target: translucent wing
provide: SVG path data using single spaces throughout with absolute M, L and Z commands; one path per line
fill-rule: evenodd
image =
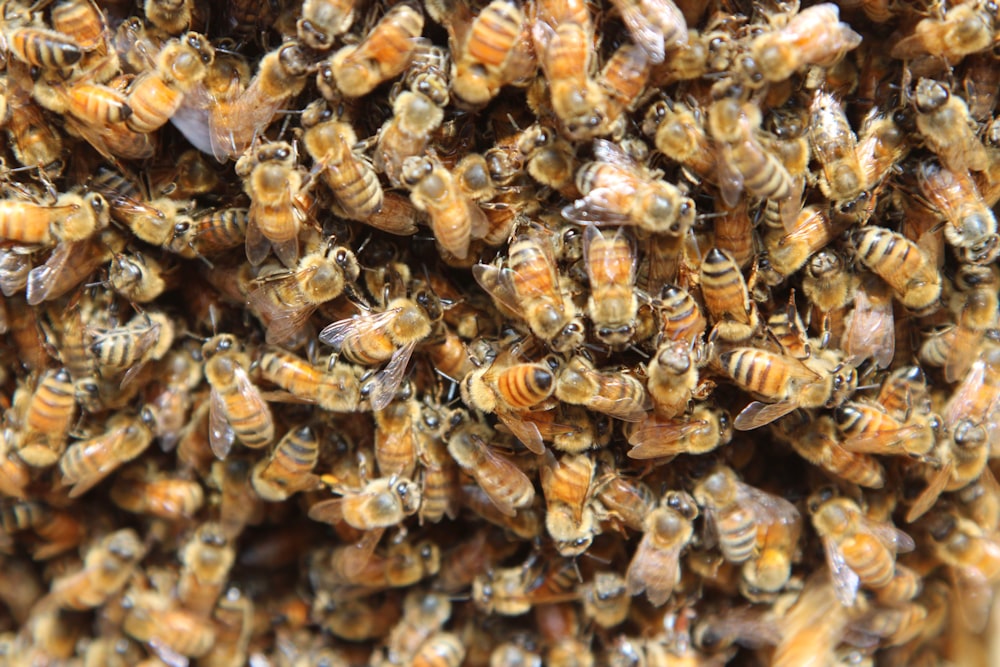
M 522 419 L 520 414 L 503 410 L 497 410 L 497 417 L 524 446 L 535 454 L 540 455 L 546 451 L 541 431 L 535 422 Z
M 707 420 L 664 420 L 651 416 L 628 434 L 628 443 L 634 447 L 627 454 L 629 458 L 643 460 L 678 455 L 686 452 L 689 436 L 705 428 L 712 428 Z
M 389 325 L 401 310 L 399 307 L 377 313 L 371 313 L 344 319 L 330 324 L 321 331 L 319 337 L 321 341 L 333 347 L 339 351 L 347 339 L 357 340 L 370 335 L 383 329 Z
M 353 577 L 361 573 L 373 556 L 374 551 L 384 532 L 384 527 L 365 532 L 359 541 L 351 545 L 341 553 L 341 563 L 344 573 L 349 577 Z
M 561 212 L 565 219 L 576 224 L 613 225 L 619 225 L 628 224 L 631 220 L 628 211 L 621 210 L 620 201 L 623 195 L 610 188 L 594 188 L 583 197 L 564 207 Z
M 633 596 L 645 592 L 651 604 L 655 606 L 662 606 L 669 598 L 679 578 L 679 562 L 680 550 L 675 548 L 661 549 L 655 546 L 651 535 L 645 534 L 626 572 L 626 580 L 629 594 Z
M 913 503 L 905 517 L 906 523 L 912 523 L 925 514 L 935 503 L 949 482 L 954 466 L 953 461 L 949 461 L 934 473 L 928 484 Z
M 846 363 L 856 366 L 865 359 L 873 358 L 879 368 L 888 368 L 894 356 L 895 334 L 892 299 L 885 289 L 877 288 L 880 294 L 870 293 L 868 289 L 860 289 L 855 292 L 854 308 L 849 320 L 848 326 L 843 336 L 843 349 L 849 354 Z
M 736 430 L 746 431 L 755 429 L 768 424 L 794 411 L 798 407 L 796 402 L 791 400 L 769 404 L 756 401 L 749 403 L 734 420 L 733 425 Z
M 509 315 L 519 316 L 521 309 L 517 296 L 512 284 L 510 269 L 502 269 L 495 266 L 479 263 L 472 267 L 473 276 L 478 284 L 488 293 L 501 309 L 506 309 Z
M 343 521 L 343 504 L 345 499 L 342 497 L 337 497 L 318 502 L 314 504 L 309 508 L 308 517 L 314 521 L 331 524 L 335 524 Z
M 839 547 L 834 539 L 828 536 L 823 538 L 823 544 L 827 562 L 829 566 L 834 586 L 838 599 L 844 607 L 853 607 L 860 584 L 859 576 L 848 565 Z
M 376 374 L 372 381 L 371 390 L 368 397 L 373 410 L 381 410 L 388 406 L 394 397 L 402 381 L 408 363 L 416 346 L 416 342 L 411 342 L 396 349 L 386 366 Z M 364 386 L 361 393 L 364 395 Z
M 220 393 L 213 388 L 210 394 L 209 421 L 209 440 L 212 451 L 218 459 L 224 460 L 234 444 L 236 437 L 235 433 L 230 424 L 226 412 L 225 405 Z
M 663 63 L 665 52 L 665 45 L 663 33 L 659 28 L 652 23 L 643 11 L 641 3 L 627 1 L 614 3 L 619 9 L 621 17 L 627 28 L 631 37 L 636 43 L 648 56 L 651 63 Z M 681 23 L 685 20 L 681 16 Z
M 254 211 L 254 206 L 251 205 L 250 219 L 248 223 L 245 244 L 247 257 L 252 266 L 259 266 L 266 259 L 271 247 L 271 243 L 261 232 L 255 220 Z

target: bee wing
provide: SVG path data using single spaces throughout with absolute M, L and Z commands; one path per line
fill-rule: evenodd
M 639 167 L 636 161 L 617 143 L 603 139 L 598 138 L 593 141 L 593 154 L 596 161 L 610 164 L 622 169 L 638 172 Z
M 849 354 L 845 362 L 856 367 L 864 359 L 873 358 L 879 368 L 888 368 L 894 355 L 895 333 L 892 301 L 888 294 L 873 298 L 866 289 L 860 289 L 855 292 L 854 309 L 850 316 L 848 326 L 843 336 L 843 349 Z
M 509 430 L 528 450 L 537 455 L 545 453 L 546 449 L 541 431 L 535 422 L 521 419 L 520 415 L 503 410 L 498 410 L 496 414 L 499 419 Z
M 993 605 L 993 587 L 978 569 L 973 567 L 961 567 L 959 568 L 948 568 L 951 580 L 959 614 L 966 627 L 973 633 L 982 633 L 990 616 L 990 610 Z
M 88 451 L 83 456 L 97 462 L 92 471 L 76 480 L 67 495 L 71 498 L 76 498 L 90 490 L 118 467 L 119 461 L 114 453 L 126 433 L 126 429 L 120 428 L 103 437 L 98 438 L 85 445 Z
M 400 311 L 400 308 L 393 308 L 382 312 L 360 315 L 334 322 L 324 328 L 319 335 L 319 339 L 339 351 L 345 341 L 349 339 L 356 340 L 369 336 L 388 326 Z
M 171 648 L 160 639 L 153 637 L 148 642 L 149 646 L 161 661 L 170 667 L 187 667 L 190 663 L 188 658 Z
M 644 535 L 626 572 L 626 581 L 629 594 L 633 596 L 645 592 L 651 604 L 661 607 L 669 598 L 677 582 L 680 550 L 676 548 L 660 549 L 653 545 L 651 535 Z
M 317 307 L 313 304 L 309 303 L 299 289 L 286 290 L 285 294 L 292 296 L 291 303 L 278 304 L 268 296 L 268 290 L 281 289 L 273 283 L 297 283 L 298 271 L 290 271 L 279 276 L 267 276 L 256 281 L 248 296 L 251 309 L 257 312 L 267 323 L 266 340 L 267 344 L 280 344 L 294 337 L 303 327 Z M 311 272 L 316 269 L 304 269 Z
M 372 381 L 372 390 L 368 397 L 373 410 L 382 410 L 391 403 L 403 379 L 407 365 L 416 346 L 416 342 L 411 342 L 396 349 L 386 366 L 376 374 Z
M 909 535 L 898 529 L 890 523 L 872 520 L 862 515 L 861 519 L 865 526 L 885 547 L 897 553 L 905 553 L 915 550 L 915 542 Z
M 822 539 L 827 562 L 830 570 L 837 598 L 844 607 L 853 607 L 860 584 L 860 577 L 848 565 L 839 547 L 833 538 L 827 536 Z
M 680 455 L 686 451 L 687 437 L 701 429 L 711 427 L 707 420 L 669 420 L 663 421 L 654 417 L 650 417 L 628 435 L 628 443 L 634 447 L 627 453 L 629 458 L 641 460 Z
M 955 343 L 950 346 L 944 368 L 945 380 L 953 383 L 959 381 L 966 373 L 974 362 L 986 331 L 978 331 L 970 336 L 967 334 L 963 335 L 963 330 L 959 328 Z
M 800 521 L 800 514 L 797 508 L 790 502 L 783 498 L 769 494 L 757 488 L 742 482 L 737 482 L 737 491 L 738 503 L 742 506 L 749 506 L 753 508 L 759 522 L 773 523 L 777 522 L 788 525 Z
M 755 401 L 748 404 L 734 420 L 733 425 L 736 430 L 745 431 L 752 430 L 768 424 L 788 414 L 798 408 L 795 401 L 788 400 L 770 404 Z
M 912 523 L 925 514 L 936 502 L 950 480 L 954 465 L 953 461 L 949 461 L 937 471 L 909 509 L 905 517 L 906 523 Z
M 631 37 L 643 50 L 649 58 L 650 62 L 654 64 L 663 62 L 665 54 L 665 43 L 663 32 L 651 22 L 644 11 L 644 3 L 626 2 L 618 2 L 614 4 L 619 8 L 621 17 L 627 28 Z M 667 2 L 656 2 L 658 8 L 673 3 Z M 683 25 L 684 20 L 682 16 L 680 20 Z
M 350 578 L 360 574 L 372 559 L 375 549 L 385 531 L 384 527 L 372 530 L 366 531 L 358 542 L 347 547 L 341 554 L 341 566 L 345 575 Z
M 521 310 L 516 293 L 513 288 L 512 281 L 513 274 L 506 268 L 502 269 L 492 265 L 478 263 L 472 267 L 473 276 L 478 284 L 503 308 L 507 309 L 512 314 L 519 314 Z
M 631 192 L 627 194 L 620 190 L 630 190 L 622 185 L 618 191 L 604 187 L 594 188 L 583 197 L 564 207 L 561 212 L 563 217 L 573 223 L 583 225 L 587 224 L 600 225 L 621 225 L 626 224 L 631 220 L 627 211 L 621 209 L 621 202 L 624 197 L 626 202 L 636 189 L 631 188 Z
M 251 204 L 250 215 L 248 222 L 246 234 L 245 245 L 248 261 L 254 266 L 258 266 L 266 259 L 271 247 L 271 243 L 261 232 L 256 222 L 254 212 L 255 205 Z
M 518 486 L 525 485 L 531 486 L 531 482 L 525 473 L 512 462 L 503 456 L 495 452 L 491 447 L 480 441 L 478 445 L 487 464 L 482 468 L 490 468 L 488 473 L 479 468 L 473 473 L 487 474 L 504 480 L 504 487 L 516 482 Z M 508 517 L 515 517 L 518 508 L 513 505 L 510 500 L 499 496 L 492 488 L 490 484 L 479 484 L 482 489 L 501 513 Z
M 600 396 L 594 397 L 588 404 L 589 409 L 622 421 L 635 423 L 643 421 L 652 407 L 650 398 L 644 395 L 644 401 L 640 406 L 636 406 L 635 402 L 628 398 L 611 399 Z
M 231 449 L 236 437 L 226 415 L 225 405 L 220 393 L 213 388 L 210 394 L 209 421 L 209 440 L 212 451 L 218 459 L 224 460 Z
M 855 453 L 874 454 L 892 454 L 894 449 L 899 448 L 902 454 L 901 446 L 911 435 L 917 433 L 923 427 L 918 424 L 912 424 L 893 429 L 885 429 L 874 432 L 860 434 L 844 439 L 842 443 L 843 448 Z
M 972 365 L 959 386 L 952 395 L 945 407 L 943 418 L 945 422 L 949 427 L 953 426 L 962 419 L 970 416 L 967 412 L 967 406 L 978 403 L 977 398 L 987 380 L 986 363 L 982 360 L 977 360 Z M 1000 393 L 994 398 L 993 405 L 997 405 L 1000 398 Z M 974 421 L 980 419 L 981 415 L 972 415 Z
M 55 298 L 60 295 L 54 293 L 60 276 L 71 262 L 72 258 L 80 256 L 80 249 L 88 241 L 80 241 L 71 243 L 60 243 L 56 246 L 47 260 L 43 265 L 32 268 L 28 274 L 26 289 L 26 300 L 29 305 L 36 306 L 51 298 Z
M 719 148 L 721 155 L 716 163 L 717 177 L 721 196 L 728 207 L 733 208 L 739 203 L 744 186 L 743 176 L 733 167 L 732 148 L 728 143 L 722 143 Z

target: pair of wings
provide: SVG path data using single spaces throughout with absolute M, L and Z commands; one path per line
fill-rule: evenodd
M 236 434 L 230 423 L 230 418 L 221 392 L 213 386 L 210 393 L 209 414 L 209 441 L 212 451 L 219 460 L 225 460 L 236 439 Z M 247 411 L 260 412 L 266 413 L 270 419 L 270 409 L 259 389 L 253 384 L 245 370 L 239 364 L 234 364 L 234 374 L 235 390 L 238 394 Z
M 829 566 L 834 586 L 838 599 L 844 607 L 853 607 L 860 587 L 860 577 L 848 564 L 843 551 L 833 537 L 825 536 L 822 539 L 827 562 Z M 916 545 L 911 537 L 888 523 L 878 522 L 870 519 L 859 512 L 855 519 L 860 522 L 859 531 L 873 536 L 888 550 L 895 554 L 912 551 Z

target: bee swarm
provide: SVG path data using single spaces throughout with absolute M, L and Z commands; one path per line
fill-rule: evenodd
M 659 0 L 429 0 L 408 2 L 120 0 L 7 1 L 0 19 L 0 119 L 5 134 L 0 205 L 0 400 L 0 665 L 345 666 L 989 665 L 1000 655 L 993 594 L 1000 579 L 1000 492 L 992 460 L 1000 455 L 1000 243 L 994 209 L 1000 199 L 999 10 L 994 2 Z

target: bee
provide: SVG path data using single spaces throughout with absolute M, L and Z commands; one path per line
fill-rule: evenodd
M 514 517 L 518 509 L 525 508 L 531 505 L 534 499 L 535 491 L 530 479 L 511 461 L 493 450 L 487 443 L 492 438 L 492 431 L 484 425 L 477 423 L 469 423 L 455 431 L 448 440 L 448 451 L 463 470 L 473 477 L 498 510 L 506 517 Z
M 851 499 L 844 497 L 827 498 L 829 489 L 822 489 L 809 500 L 809 508 L 813 525 L 822 539 L 838 600 L 846 607 L 853 607 L 861 584 L 877 589 L 886 586 L 892 581 L 895 570 L 895 555 L 913 550 L 915 545 L 912 539 L 889 523 L 876 521 L 867 517 L 858 505 Z
M 594 161 L 586 163 L 577 171 L 576 184 L 583 197 L 563 209 L 562 213 L 567 220 L 579 224 L 629 224 L 654 233 L 664 233 L 673 236 L 684 236 L 694 220 L 696 212 L 694 202 L 677 187 L 652 175 L 638 164 L 616 144 L 598 138 L 594 143 Z
M 462 664 L 466 654 L 466 648 L 462 641 L 457 635 L 447 632 L 436 632 L 427 638 L 414 653 L 408 663 L 416 667 L 458 667 Z
M 692 345 L 704 335 L 707 323 L 698 302 L 693 298 L 691 294 L 682 288 L 671 284 L 665 284 L 662 288 L 658 299 L 653 300 L 653 304 L 659 323 L 658 342 L 671 341 L 686 341 Z
M 68 73 L 83 57 L 84 51 L 73 36 L 52 30 L 26 24 L 25 18 L 12 14 L 6 6 L 4 12 L 2 34 L 5 49 L 17 60 L 31 66 Z
M 715 174 L 718 151 L 711 137 L 706 132 L 704 114 L 698 107 L 691 107 L 681 101 L 663 100 L 654 103 L 647 111 L 642 127 L 644 133 L 653 137 L 656 148 L 662 153 L 691 171 L 697 177 L 712 183 L 716 182 Z
M 586 265 L 591 291 L 587 306 L 589 316 L 594 324 L 597 337 L 604 343 L 614 346 L 625 345 L 634 335 L 638 301 L 635 291 L 635 279 L 636 261 L 632 246 L 627 236 L 620 230 L 612 237 L 606 237 L 596 227 L 588 226 L 584 234 Z
M 779 201 L 790 200 L 793 194 L 793 179 L 782 162 L 755 137 L 754 132 L 760 125 L 762 118 L 760 109 L 752 103 L 743 103 L 731 96 L 723 96 L 712 103 L 709 112 L 709 133 L 719 146 L 719 155 L 716 165 L 717 176 L 723 200 L 727 206 L 734 207 L 739 203 L 740 194 L 745 188 L 752 196 Z
M 802 282 L 803 292 L 815 308 L 826 318 L 847 308 L 858 285 L 858 277 L 849 270 L 843 257 L 832 248 L 825 248 L 812 255 L 805 266 Z
M 185 95 L 201 83 L 214 59 L 214 49 L 203 35 L 191 32 L 179 39 L 168 42 L 156 56 L 155 67 L 139 75 L 129 87 L 127 102 L 132 113 L 126 120 L 127 126 L 134 131 L 142 133 L 153 132 L 166 124 L 181 106 Z
M 854 299 L 854 307 L 844 322 L 844 330 L 841 339 L 841 346 L 847 355 L 847 363 L 858 366 L 864 359 L 873 359 L 877 367 L 886 368 L 890 365 L 895 354 L 895 333 L 891 294 L 885 284 L 870 275 L 865 275 L 856 283 L 857 289 Z
M 270 502 L 279 502 L 285 500 L 298 491 L 314 488 L 318 485 L 319 479 L 311 473 L 319 457 L 319 441 L 313 430 L 308 425 L 292 429 L 279 441 L 266 459 L 262 459 L 255 465 L 251 474 L 251 485 L 261 498 Z
M 199 658 L 208 653 L 215 641 L 215 629 L 213 624 L 206 623 L 204 618 L 185 609 L 179 608 L 169 598 L 157 591 L 131 590 L 126 594 L 127 609 L 121 628 L 134 639 L 149 644 L 155 653 L 173 658 Z
M 566 403 L 583 406 L 590 410 L 604 414 L 620 420 L 634 422 L 643 420 L 648 409 L 649 401 L 644 384 L 630 373 L 614 372 L 603 372 L 595 369 L 593 363 L 583 356 L 575 355 L 560 368 L 555 384 L 554 396 Z
M 797 71 L 808 65 L 817 65 L 821 67 L 830 67 L 840 60 L 846 52 L 855 49 L 862 41 L 861 35 L 852 30 L 847 23 L 839 21 L 839 7 L 831 3 L 810 6 L 791 17 L 784 26 L 761 34 L 750 41 L 749 54 L 757 64 L 760 71 L 768 81 L 779 82 L 789 78 Z
M 48 594 L 37 603 L 36 609 L 45 609 L 51 607 L 74 610 L 84 610 L 99 607 L 121 590 L 132 576 L 137 565 L 146 554 L 146 548 L 135 531 L 129 527 L 106 535 L 87 549 L 81 569 L 60 576 L 53 580 Z
M 178 556 L 181 566 L 177 587 L 178 600 L 186 610 L 202 617 L 208 617 L 212 612 L 225 586 L 236 556 L 234 545 L 227 537 L 221 525 L 215 522 L 205 522 L 200 525 L 178 551 Z
M 224 461 L 216 461 L 211 464 L 210 478 L 214 487 L 219 489 L 219 521 L 226 535 L 231 539 L 239 535 L 247 524 L 261 521 L 259 517 L 263 508 L 263 503 L 250 484 L 252 469 L 251 462 L 244 458 L 230 457 Z
M 697 454 L 707 453 L 731 441 L 733 425 L 728 413 L 706 406 L 695 407 L 690 416 L 683 418 L 663 418 L 654 414 L 642 422 L 626 426 L 625 433 L 627 440 L 633 447 L 628 453 L 629 458 L 641 460 L 675 456 L 682 453 Z
M 410 4 L 399 4 L 389 9 L 379 21 L 358 44 L 344 46 L 334 54 L 330 60 L 332 74 L 338 89 L 344 96 L 352 98 L 366 95 L 383 82 L 393 78 L 402 73 L 408 66 L 423 29 L 424 21 L 422 13 Z
M 993 267 L 962 264 L 955 278 L 956 290 L 951 297 L 951 309 L 955 314 L 956 321 L 954 326 L 927 340 L 921 349 L 920 355 L 926 362 L 944 366 L 945 379 L 950 382 L 957 382 L 966 374 L 974 361 L 988 329 L 995 327 L 998 319 L 997 274 Z
M 168 476 L 147 465 L 135 464 L 124 468 L 116 477 L 110 491 L 111 500 L 119 507 L 127 512 L 152 516 L 174 521 L 191 518 L 200 510 L 204 503 L 204 492 L 200 483 L 194 480 Z
M 383 125 L 378 135 L 373 161 L 376 170 L 385 174 L 390 183 L 395 186 L 402 185 L 402 166 L 407 158 L 423 155 L 432 134 L 441 126 L 448 97 L 446 82 L 437 82 L 437 85 L 428 85 L 426 90 L 405 91 L 399 94 L 393 102 L 393 114 Z
M 152 256 L 141 252 L 115 255 L 108 269 L 108 281 L 111 288 L 125 298 L 134 303 L 150 303 L 162 294 L 168 287 L 167 279 L 168 271 Z
M 303 3 L 300 17 L 296 23 L 298 39 L 307 46 L 318 51 L 327 51 L 333 46 L 334 38 L 348 31 L 355 20 L 356 4 L 353 0 L 308 0 Z
M 772 403 L 753 401 L 735 418 L 734 427 L 738 430 L 751 430 L 771 422 L 798 408 L 804 408 L 840 405 L 857 388 L 857 373 L 853 367 L 839 361 L 833 352 L 827 351 L 824 355 L 801 361 L 788 356 L 753 348 L 735 348 L 718 355 L 723 371 L 740 387 Z
M 712 318 L 713 326 L 712 335 L 727 341 L 736 342 L 745 340 L 753 336 L 761 328 L 761 323 L 755 302 L 751 300 L 748 287 L 738 266 L 729 254 L 717 248 L 713 248 L 708 253 L 700 266 L 700 279 L 705 307 Z
M 22 530 L 33 530 L 40 543 L 32 548 L 32 555 L 35 561 L 49 559 L 79 545 L 85 537 L 83 524 L 73 515 L 38 502 L 27 501 L 10 504 L 0 508 L 0 527 L 4 533 L 10 534 Z
M 941 292 L 941 276 L 937 269 L 929 263 L 925 254 L 916 244 L 899 234 L 878 226 L 866 226 L 851 231 L 850 237 L 861 263 L 877 275 L 889 285 L 898 301 L 904 306 L 915 311 L 922 312 L 936 308 Z
M 121 384 L 127 385 L 133 382 L 147 361 L 162 359 L 170 349 L 175 337 L 175 325 L 173 319 L 161 312 L 149 311 L 137 315 L 124 325 L 95 332 L 89 350 L 101 371 L 107 373 L 126 371 Z
M 502 309 L 521 316 L 535 335 L 547 342 L 558 352 L 564 352 L 578 347 L 583 341 L 584 329 L 573 302 L 561 287 L 551 244 L 539 232 L 532 231 L 519 234 L 511 243 L 507 268 L 501 268 L 477 263 L 472 269 L 474 278 Z
M 19 441 L 16 446 L 18 455 L 25 463 L 33 467 L 47 467 L 55 464 L 66 449 L 66 441 L 76 410 L 75 388 L 70 374 L 66 368 L 44 372 L 40 377 L 33 391 L 29 393 L 26 386 L 14 394 L 14 410 L 21 415 Z
M 261 358 L 260 363 L 263 377 L 287 391 L 300 400 L 315 403 L 322 408 L 334 412 L 357 412 L 362 405 L 361 388 L 361 369 L 344 363 L 338 363 L 328 370 L 320 368 L 284 350 L 273 348 L 265 351 Z
M 345 246 L 330 246 L 304 255 L 293 269 L 262 270 L 253 283 L 249 295 L 249 304 L 260 316 L 267 326 L 266 340 L 268 344 L 279 344 L 292 339 L 304 326 L 317 307 L 340 296 L 360 275 L 360 267 L 354 254 Z
M 822 167 L 819 187 L 827 198 L 840 203 L 854 201 L 868 186 L 859 158 L 857 138 L 851 127 L 841 103 L 830 93 L 816 90 L 811 101 L 810 110 L 809 138 L 812 149 Z
M 615 572 L 597 572 L 590 583 L 585 584 L 579 588 L 583 607 L 584 615 L 603 628 L 612 628 L 624 622 L 628 615 L 630 607 L 630 597 L 625 579 L 619 574 Z
M 436 544 L 428 540 L 417 543 L 406 541 L 391 544 L 382 555 L 374 555 L 359 572 L 348 572 L 346 567 L 351 564 L 355 547 L 351 545 L 336 547 L 329 555 L 323 552 L 320 560 L 329 571 L 313 570 L 310 577 L 318 583 L 322 582 L 323 587 L 333 589 L 355 587 L 370 593 L 392 587 L 399 588 L 413 585 L 422 579 L 437 574 L 440 568 L 440 551 Z
M 242 166 L 246 173 L 244 188 L 251 200 L 246 237 L 247 257 L 254 266 L 261 264 L 272 247 L 283 265 L 290 267 L 295 265 L 299 258 L 298 235 L 303 216 L 296 198 L 303 186 L 303 174 L 295 165 L 295 154 L 291 145 L 284 141 L 260 144 L 254 151 L 252 157 L 244 156 L 241 161 L 248 160 L 249 164 Z M 238 163 L 237 174 L 241 171 Z
M 477 106 L 484 105 L 496 96 L 504 85 L 516 82 L 527 75 L 535 63 L 530 51 L 529 23 L 519 7 L 507 0 L 493 0 L 472 20 L 455 54 L 452 79 L 452 88 L 456 96 L 468 104 Z
M 681 577 L 680 556 L 693 537 L 693 521 L 699 513 L 694 498 L 685 492 L 674 492 L 665 494 L 656 508 L 646 516 L 643 523 L 643 537 L 627 569 L 626 580 L 629 594 L 633 596 L 645 592 L 651 604 L 660 607 L 668 600 Z
M 380 473 L 384 475 L 393 475 L 412 476 L 416 467 L 418 452 L 418 426 L 422 423 L 423 417 L 420 403 L 414 399 L 392 402 L 385 408 L 374 412 L 376 426 L 375 443 L 375 455 Z
M 65 452 L 59 462 L 62 486 L 72 486 L 68 494 L 70 498 L 75 498 L 87 492 L 117 468 L 139 456 L 151 444 L 153 437 L 151 429 L 152 414 L 144 408 L 138 416 L 121 413 L 116 414 L 109 418 L 106 431 L 96 437 L 74 443 Z
M 792 667 L 796 665 L 806 665 L 819 659 L 819 664 L 833 664 L 834 652 L 848 631 L 850 620 L 849 609 L 837 602 L 839 597 L 830 572 L 821 571 L 809 578 L 797 599 L 783 615 L 781 621 L 781 636 L 774 653 L 773 664 L 779 667 Z
M 663 63 L 666 51 L 676 49 L 688 43 L 688 30 L 684 15 L 672 0 L 655 0 L 645 1 L 617 0 L 614 4 L 621 16 L 632 39 L 643 51 L 651 64 Z
M 244 245 L 246 238 L 249 221 L 249 209 L 241 207 L 229 207 L 207 212 L 193 219 L 179 221 L 174 225 L 167 247 L 178 254 L 187 257 L 188 253 L 202 257 Z
M 944 235 L 948 243 L 957 248 L 968 248 L 976 264 L 985 264 L 992 262 L 1000 251 L 1000 240 L 997 236 L 997 223 L 992 211 L 983 200 L 975 183 L 966 171 L 953 171 L 929 161 L 918 163 L 916 171 L 918 185 L 921 193 L 945 218 Z
M 997 372 L 1000 367 L 1000 352 L 994 342 L 985 342 L 979 356 L 946 403 L 943 414 L 945 424 L 952 428 L 965 418 L 972 423 L 981 425 L 986 428 L 991 449 L 998 445 L 1000 434 L 996 418 L 1000 411 L 1000 376 Z
M 384 409 L 392 399 L 401 383 L 407 365 L 417 344 L 430 336 L 432 332 L 432 322 L 426 311 L 415 301 L 408 298 L 399 297 L 390 301 L 384 311 L 370 313 L 331 323 L 320 332 L 320 340 L 334 347 L 338 353 L 353 362 L 368 365 L 376 364 L 388 361 L 387 365 L 375 375 L 370 389 L 363 387 L 363 397 L 368 398 L 373 409 L 378 410 Z
M 641 531 L 646 516 L 654 510 L 658 501 L 650 487 L 641 481 L 622 474 L 607 455 L 601 459 L 593 487 L 594 511 L 598 519 L 603 522 L 610 522 L 620 530 L 623 526 L 635 531 Z
M 562 192 L 569 190 L 576 194 L 573 182 L 576 165 L 573 145 L 561 137 L 550 127 L 536 123 L 528 127 L 517 136 L 516 151 L 510 151 L 507 156 L 516 153 L 523 162 L 515 172 L 520 173 L 522 169 L 526 169 L 531 177 L 540 184 Z
M 246 660 L 251 639 L 254 614 L 254 606 L 252 600 L 233 585 L 222 595 L 212 616 L 216 624 L 216 640 L 211 650 L 201 659 L 204 664 L 211 667 L 225 667 L 240 664 Z
M 864 119 L 859 137 L 857 149 L 858 158 L 865 175 L 863 180 L 871 187 L 876 187 L 891 173 L 898 169 L 898 165 L 910 150 L 907 135 L 891 116 L 879 113 L 877 109 L 873 109 Z
M 788 418 L 776 426 L 777 434 L 785 441 L 801 456 L 814 465 L 818 466 L 840 478 L 866 488 L 881 489 L 885 484 L 886 471 L 883 466 L 873 455 L 853 452 L 845 448 L 839 437 L 835 422 L 830 415 L 821 415 L 813 419 L 803 418 L 799 420 Z
M 1000 545 L 994 537 L 970 520 L 957 516 L 950 511 L 928 517 L 927 523 L 933 552 L 941 562 L 955 569 L 961 580 L 966 580 L 979 585 L 989 585 L 1000 579 Z
M 257 449 L 267 446 L 274 438 L 274 424 L 270 409 L 248 375 L 249 361 L 232 334 L 220 334 L 208 340 L 203 346 L 202 354 L 205 359 L 204 374 L 211 388 L 209 423 L 210 444 L 213 452 L 220 459 L 225 459 L 237 437 L 248 447 Z
M 568 454 L 557 460 L 551 452 L 547 452 L 540 470 L 541 483 L 546 502 L 546 528 L 561 556 L 572 557 L 581 554 L 591 545 L 594 536 L 600 530 L 589 502 L 593 485 L 595 468 L 593 460 L 588 454 Z
M 188 28 L 191 23 L 194 9 L 192 0 L 144 0 L 143 7 L 146 18 L 152 25 L 168 34 L 176 35 Z
M 42 78 L 35 82 L 32 91 L 33 96 L 39 104 L 50 111 L 72 117 L 82 126 L 90 128 L 92 133 L 101 134 L 101 127 L 120 125 L 132 116 L 132 110 L 126 100 L 124 93 L 110 86 L 81 79 L 67 83 L 57 77 L 52 80 Z
M 415 207 L 428 213 L 432 231 L 440 246 L 460 260 L 468 257 L 470 240 L 484 235 L 489 226 L 484 213 L 462 188 L 456 174 L 450 171 L 439 162 L 429 157 L 412 156 L 403 161 L 400 175 L 403 184 L 411 190 L 410 197 Z
M 965 101 L 939 82 L 932 79 L 920 78 L 913 94 L 912 101 L 916 114 L 916 126 L 928 147 L 937 154 L 943 166 L 954 172 L 963 172 L 967 170 L 983 171 L 989 166 L 986 149 L 975 134 L 977 125 L 971 117 Z
M 51 246 L 57 242 L 70 243 L 86 240 L 109 224 L 108 204 L 102 195 L 92 192 L 84 194 L 68 192 L 60 194 L 54 206 L 48 206 L 10 199 L 0 200 L 0 238 L 22 244 Z
M 544 562 L 541 566 L 535 564 L 534 558 L 530 558 L 527 562 L 519 566 L 492 569 L 475 577 L 472 586 L 472 596 L 474 605 L 485 614 L 507 616 L 517 616 L 529 612 L 534 605 L 554 603 L 574 599 L 577 595 L 566 590 L 564 580 L 567 574 L 573 576 L 572 563 L 563 559 Z
M 950 64 L 957 63 L 965 56 L 989 49 L 992 43 L 993 27 L 993 18 L 985 2 L 970 2 L 953 6 L 937 17 L 929 16 L 920 20 L 913 28 L 911 33 L 895 43 L 890 54 L 892 58 L 911 59 L 926 54 L 943 58 Z
M 269 52 L 261 59 L 256 73 L 244 90 L 223 104 L 217 103 L 210 105 L 209 128 L 211 151 L 219 161 L 234 158 L 244 153 L 255 137 L 259 136 L 288 101 L 303 90 L 310 67 L 309 59 L 302 45 L 294 41 L 288 41 Z M 227 79 L 220 79 L 220 83 L 231 91 L 239 79 L 235 72 Z M 287 144 L 280 144 L 267 152 L 281 152 L 284 148 L 291 152 Z M 267 158 L 284 162 L 287 156 L 272 155 Z M 258 153 L 269 144 L 258 147 Z
M 43 111 L 28 93 L 17 85 L 8 90 L 6 104 L 8 108 L 18 108 L 18 113 L 6 113 L 1 119 L 6 118 L 5 126 L 9 140 L 10 149 L 17 162 L 25 166 L 44 168 L 49 173 L 57 173 L 64 147 L 62 136 L 45 117 Z

